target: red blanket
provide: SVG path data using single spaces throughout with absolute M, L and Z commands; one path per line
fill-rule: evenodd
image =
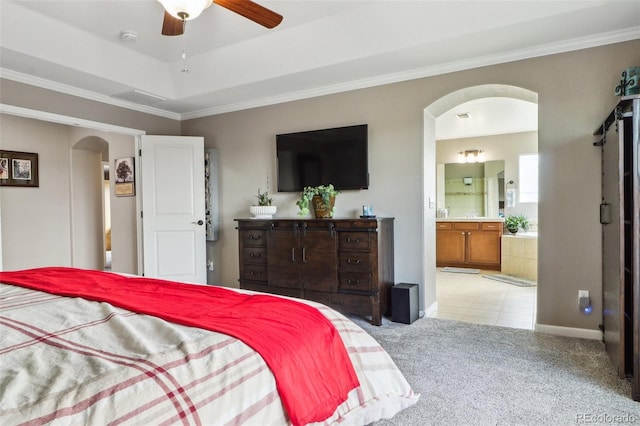
M 219 287 L 194 285 L 146 278 L 133 278 L 98 271 L 53 267 L 10 272 L 0 272 L 0 282 L 29 288 L 59 295 L 106 302 L 132 311 L 155 316 L 180 324 L 198 327 L 226 334 L 238 338 L 258 352 L 273 372 L 281 399 L 292 423 L 298 425 L 321 421 L 329 417 L 340 403 L 346 401 L 348 392 L 360 385 L 344 345 L 336 329 L 317 309 L 301 303 L 268 295 L 247 295 Z

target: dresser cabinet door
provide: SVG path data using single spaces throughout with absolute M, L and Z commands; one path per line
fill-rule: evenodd
M 268 269 L 269 285 L 272 286 L 290 288 L 302 288 L 302 284 L 300 280 L 300 269 L 303 262 L 302 253 L 299 247 L 299 239 L 297 230 L 293 228 L 275 228 L 269 232 L 268 245 Z
M 337 254 L 336 233 L 326 229 L 307 229 L 303 236 L 301 236 L 300 243 L 302 260 L 301 277 L 302 286 L 307 290 L 324 291 L 336 292 L 337 288 Z

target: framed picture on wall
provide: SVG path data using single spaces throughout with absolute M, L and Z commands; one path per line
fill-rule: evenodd
M 38 153 L 32 153 L 0 150 L 0 186 L 27 187 L 39 187 L 38 162 Z
M 131 196 L 135 195 L 135 176 L 134 159 L 133 157 L 115 159 L 115 196 Z

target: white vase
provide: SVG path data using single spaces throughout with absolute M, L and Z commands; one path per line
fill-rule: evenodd
M 270 206 L 258 206 L 254 205 L 250 207 L 250 213 L 254 219 L 269 219 L 273 217 L 277 210 L 277 206 L 272 205 Z

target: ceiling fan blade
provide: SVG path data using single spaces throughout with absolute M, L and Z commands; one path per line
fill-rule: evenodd
M 213 0 L 214 3 L 236 13 L 261 25 L 267 28 L 274 28 L 282 21 L 283 17 L 280 15 L 252 1 L 246 0 Z
M 181 20 L 174 17 L 165 11 L 164 16 L 162 31 L 162 35 L 169 36 L 182 35 L 184 32 L 184 21 Z

